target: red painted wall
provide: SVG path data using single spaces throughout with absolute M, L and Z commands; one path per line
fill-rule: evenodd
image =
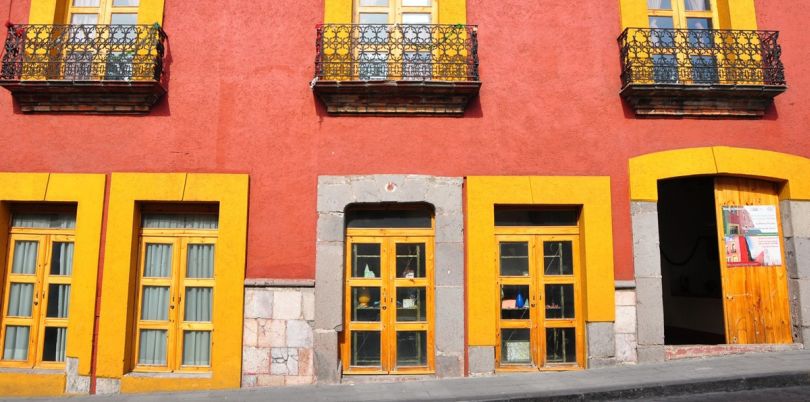
M 164 23 L 168 36 L 169 94 L 149 116 L 122 116 L 23 115 L 15 110 L 8 92 L 0 92 L 1 171 L 100 172 L 238 172 L 251 174 L 248 277 L 314 278 L 317 175 L 404 173 L 457 176 L 472 175 L 608 175 L 612 177 L 616 275 L 618 279 L 632 279 L 632 249 L 627 171 L 628 158 L 645 153 L 684 147 L 726 145 L 773 150 L 810 157 L 810 138 L 803 130 L 809 126 L 810 57 L 805 22 L 810 16 L 804 0 L 757 0 L 760 29 L 779 29 L 790 90 L 776 99 L 775 107 L 761 120 L 635 119 L 619 98 L 619 58 L 616 37 L 620 34 L 619 1 L 589 1 L 579 6 L 554 0 L 468 0 L 468 22 L 479 25 L 482 94 L 464 118 L 329 117 L 307 87 L 313 75 L 315 25 L 323 20 L 323 0 L 279 0 L 247 3 L 241 2 L 196 2 L 167 0 Z M 0 0 L 0 16 L 8 9 L 12 22 L 26 22 L 30 0 Z

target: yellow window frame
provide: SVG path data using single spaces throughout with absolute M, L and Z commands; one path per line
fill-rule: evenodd
M 580 244 L 579 226 L 567 226 L 563 227 L 495 227 L 496 272 L 496 294 L 500 294 L 501 286 L 520 285 L 529 287 L 529 296 L 526 301 L 530 306 L 529 318 L 525 320 L 503 319 L 501 313 L 501 299 L 497 297 L 498 305 L 495 311 L 497 345 L 496 350 L 496 371 L 558 371 L 583 369 L 585 365 L 585 316 L 583 295 L 585 290 Z M 546 330 L 553 328 L 574 328 L 575 334 L 576 363 L 546 363 Z M 572 245 L 572 253 L 573 275 L 557 276 L 544 274 L 541 263 L 543 259 L 543 243 L 547 241 L 570 241 Z M 574 307 L 575 317 L 571 319 L 549 319 L 545 317 L 545 310 L 542 306 L 546 299 L 545 285 L 574 285 Z M 502 334 L 501 329 L 530 329 L 530 350 L 532 362 L 528 364 L 503 363 L 501 340 Z M 502 276 L 500 272 L 500 242 L 528 242 L 529 276 Z
M 67 3 L 66 7 L 65 20 L 65 24 L 71 24 L 73 14 L 93 14 L 98 15 L 97 25 L 106 25 L 111 23 L 111 17 L 113 13 L 137 14 L 139 10 L 139 6 L 113 6 L 114 0 L 99 0 L 98 6 L 83 7 L 75 6 L 73 0 L 65 0 Z
M 388 6 L 360 6 L 362 0 L 354 0 L 354 19 L 355 23 L 360 23 L 360 13 L 375 13 L 373 14 L 388 13 L 388 24 L 402 24 L 402 14 L 411 13 L 431 14 L 431 24 L 438 24 L 438 0 L 430 0 L 430 6 L 402 6 L 403 0 L 388 0 Z
M 213 370 L 213 321 L 205 322 L 185 322 L 185 292 L 187 287 L 206 287 L 212 289 L 212 306 L 215 298 L 216 269 L 215 265 L 213 278 L 187 278 L 186 273 L 188 246 L 196 244 L 214 244 L 216 254 L 217 230 L 203 229 L 199 230 L 189 229 L 142 229 L 140 233 L 136 314 L 134 327 L 135 331 L 132 352 L 133 372 L 208 372 Z M 140 364 L 138 359 L 140 348 L 140 334 L 142 329 L 167 330 L 166 366 Z M 209 366 L 183 365 L 183 336 L 186 331 L 206 331 L 211 333 L 209 348 Z M 168 321 L 150 321 L 142 320 L 143 290 L 144 286 L 158 286 L 169 287 Z M 144 277 L 146 244 L 172 244 L 172 266 L 170 276 L 158 278 Z
M 434 295 L 435 291 L 434 268 L 434 229 L 348 229 L 346 238 L 345 267 L 344 314 L 345 329 L 341 337 L 340 349 L 344 366 L 343 374 L 351 375 L 356 374 L 433 374 L 435 370 L 435 342 Z M 351 366 L 351 334 L 355 331 L 380 331 L 380 367 L 369 367 Z M 404 367 L 397 367 L 397 334 L 401 331 L 426 331 L 426 366 Z M 425 278 L 396 278 L 396 244 L 425 243 Z M 352 322 L 352 291 L 353 287 L 380 287 L 380 322 Z M 352 245 L 358 243 L 371 243 L 380 244 L 380 278 L 352 278 Z M 424 288 L 426 292 L 425 321 L 414 321 L 398 322 L 397 318 L 396 291 L 400 288 Z
M 652 9 L 648 7 L 648 15 L 659 17 L 672 17 L 673 21 L 673 25 L 675 29 L 687 29 L 687 18 L 707 18 L 711 20 L 713 29 L 718 29 L 718 20 L 719 20 L 717 0 L 709 0 L 710 4 L 710 10 L 702 10 L 694 11 L 686 10 L 685 4 L 685 0 L 672 0 L 672 9 Z
M 50 284 L 72 285 L 72 276 L 65 276 L 51 275 L 50 272 L 53 243 L 64 242 L 75 243 L 75 230 L 69 229 L 11 228 L 8 243 L 7 260 L 4 269 L 6 274 L 4 280 L 0 332 L 0 367 L 59 369 L 65 366 L 65 362 L 56 362 L 44 361 L 42 357 L 44 347 L 45 327 L 68 328 L 68 318 L 47 318 L 47 310 Z M 28 343 L 28 354 L 26 360 L 3 360 L 3 353 L 7 326 L 29 326 Z M 34 285 L 31 317 L 12 317 L 8 316 L 10 289 L 12 283 L 29 283 Z M 15 253 L 15 245 L 17 241 L 33 241 L 38 243 L 36 268 L 34 275 L 16 274 L 11 272 Z

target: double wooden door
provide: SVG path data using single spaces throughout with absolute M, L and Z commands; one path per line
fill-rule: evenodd
M 724 310 L 727 344 L 792 343 L 786 265 L 784 256 L 778 194 L 774 183 L 752 179 L 720 177 L 715 179 L 715 196 Z
M 433 237 L 424 235 L 425 230 L 373 230 L 355 230 L 347 235 L 345 304 L 345 318 L 346 328 L 342 337 L 341 348 L 345 374 L 420 374 L 431 373 L 434 367 L 433 338 Z
M 498 254 L 498 271 L 497 290 L 500 294 L 497 320 L 499 345 L 496 349 L 496 358 L 499 370 L 515 370 L 538 369 L 549 370 L 572 369 L 584 367 L 584 345 L 582 297 L 582 270 L 579 253 L 579 236 L 576 228 L 560 228 L 567 234 L 536 234 L 548 230 L 544 229 L 517 229 L 521 234 L 496 234 Z

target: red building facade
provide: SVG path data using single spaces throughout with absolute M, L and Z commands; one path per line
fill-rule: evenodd
M 351 264 L 349 243 L 369 244 L 371 232 L 354 232 L 352 208 L 428 205 L 433 230 L 424 244 L 435 244 L 435 272 L 425 289 L 433 289 L 428 346 L 438 351 L 422 374 L 443 377 L 493 372 L 507 366 L 507 354 L 520 361 L 520 345 L 508 350 L 498 336 L 475 333 L 499 328 L 493 315 L 499 303 L 477 296 L 495 289 L 480 284 L 479 266 L 493 260 L 475 254 L 477 221 L 498 221 L 498 208 L 509 203 L 534 211 L 573 206 L 583 272 L 577 273 L 577 309 L 598 318 L 577 318 L 578 367 L 661 359 L 678 352 L 668 342 L 636 329 L 645 314 L 664 314 L 667 339 L 685 338 L 687 344 L 802 343 L 803 317 L 787 313 L 790 340 L 740 341 L 689 338 L 723 324 L 710 317 L 702 330 L 676 324 L 682 307 L 669 306 L 667 291 L 690 293 L 689 300 L 704 300 L 723 290 L 673 286 L 655 246 L 645 243 L 646 224 L 660 225 L 662 245 L 668 241 L 659 197 L 669 193 L 682 206 L 700 185 L 675 190 L 655 185 L 674 178 L 735 176 L 772 182 L 773 199 L 757 198 L 750 203 L 779 205 L 781 250 L 786 250 L 782 279 L 792 294 L 801 290 L 810 261 L 797 257 L 810 215 L 810 176 L 798 168 L 810 167 L 810 139 L 804 131 L 810 119 L 805 92 L 810 89 L 801 1 L 744 1 L 755 17 L 756 29 L 777 30 L 788 89 L 766 105 L 762 116 L 683 116 L 683 107 L 663 116 L 640 116 L 631 101 L 622 98 L 622 62 L 617 38 L 627 27 L 632 1 L 595 2 L 577 6 L 549 1 L 528 2 L 468 0 L 461 23 L 476 24 L 479 90 L 460 115 L 330 113 L 315 92 L 316 27 L 328 21 L 331 5 L 319 0 L 205 4 L 167 0 L 163 6 L 161 26 L 166 35 L 162 82 L 166 92 L 147 112 L 133 114 L 29 111 L 7 91 L 0 95 L 0 118 L 6 151 L 0 161 L 7 185 L 28 186 L 24 173 L 77 174 L 98 174 L 97 185 L 64 184 L 66 194 L 74 186 L 98 190 L 96 225 L 82 224 L 83 200 L 53 198 L 45 183 L 45 196 L 5 196 L 7 216 L 22 216 L 24 207 L 45 208 L 53 204 L 78 205 L 76 230 L 96 226 L 97 264 L 88 269 L 96 285 L 82 288 L 94 300 L 88 314 L 74 319 L 96 322 L 66 356 L 79 359 L 77 373 L 56 375 L 56 382 L 0 372 L 0 376 L 57 385 L 45 393 L 126 391 L 274 385 L 352 380 L 346 357 L 355 351 L 348 337 L 352 283 L 327 277 Z M 217 205 L 220 240 L 233 229 L 237 253 L 215 279 L 232 276 L 241 285 L 220 291 L 243 300 L 231 321 L 214 322 L 215 329 L 233 325 L 242 359 L 215 357 L 211 376 L 175 381 L 169 373 L 162 377 L 136 376 L 139 363 L 122 363 L 138 352 L 129 337 L 110 339 L 115 332 L 136 333 L 140 283 L 136 268 L 119 275 L 114 270 L 136 265 L 150 207 L 169 215 L 191 204 L 201 208 Z M 527 201 L 512 196 L 522 188 L 485 181 L 487 177 L 539 178 L 540 194 Z M 11 24 L 27 23 L 39 0 L 0 0 Z M 478 194 L 501 190 L 509 201 L 492 200 L 486 218 L 474 216 Z M 656 313 L 645 312 L 635 302 L 649 296 L 650 288 L 658 289 Z M 681 260 L 690 256 L 688 240 L 662 259 Z M 603 178 L 596 184 L 562 181 L 549 184 L 550 177 Z M 331 252 L 339 253 L 332 271 L 319 272 Z M 459 344 L 444 344 L 442 330 L 456 334 Z M 581 201 L 563 202 L 566 191 L 581 192 Z M 406 231 L 378 234 L 383 238 L 418 236 Z M 461 225 L 445 240 L 441 224 Z M 382 362 L 372 373 L 397 375 Z M 25 392 L 9 382 L 0 387 L 9 393 Z M 340 237 L 328 238 L 330 224 L 339 225 Z M 452 271 L 459 275 L 443 284 L 440 273 Z M 130 318 L 106 318 L 124 307 Z M 586 271 L 597 264 L 600 279 L 592 279 Z M 445 266 L 442 251 L 459 254 Z M 659 263 L 657 274 L 638 265 Z M 745 82 L 761 89 L 769 86 L 751 78 Z M 725 111 L 724 92 L 713 104 Z M 597 353 L 599 342 L 608 343 L 610 351 Z M 244 223 L 229 228 L 225 216 Z M 532 292 L 552 283 L 532 282 Z M 591 226 L 583 222 L 603 210 Z M 402 195 L 418 186 L 419 196 Z M 659 286 L 641 287 L 655 277 Z M 107 282 L 123 278 L 123 288 Z M 556 236 L 540 230 L 531 236 Z M 128 231 L 126 240 L 113 232 Z M 544 367 L 535 359 L 529 366 Z

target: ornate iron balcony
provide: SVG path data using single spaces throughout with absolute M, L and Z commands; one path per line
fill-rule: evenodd
M 158 24 L 150 25 L 8 25 L 8 33 L 2 51 L 2 65 L 0 69 L 0 85 L 10 90 L 24 112 L 139 113 L 147 112 L 166 91 L 163 82 L 165 33 Z
M 478 81 L 478 48 L 477 27 L 472 25 L 390 25 L 327 24 L 317 27 L 317 42 L 316 75 L 317 79 L 344 81 L 357 80 Z
M 787 89 L 777 31 L 628 28 L 619 37 L 622 67 L 622 94 L 635 108 L 637 114 L 721 115 L 744 116 L 761 116 L 772 102 L 772 98 Z
M 315 74 L 312 86 L 316 94 L 325 104 L 330 114 L 380 114 L 461 115 L 471 99 L 478 95 L 481 84 L 478 71 L 478 31 L 475 25 L 447 25 L 325 24 L 317 27 Z
M 784 68 L 780 59 L 782 49 L 777 42 L 779 31 L 661 29 L 628 28 L 618 39 L 621 47 L 623 85 L 640 82 L 702 84 L 740 84 L 785 85 Z
M 5 42 L 0 80 L 54 80 L 95 81 L 160 80 L 163 64 L 165 34 L 159 25 L 12 25 L 8 27 L 8 35 Z

